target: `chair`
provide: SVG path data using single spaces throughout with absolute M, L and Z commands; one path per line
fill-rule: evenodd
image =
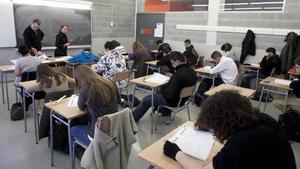
M 243 73 L 240 73 L 236 76 L 235 81 L 235 85 L 237 86 L 241 86 L 241 83 L 243 79 Z
M 193 85 L 193 86 L 186 87 L 181 90 L 180 94 L 179 98 L 180 97 L 179 101 L 176 107 L 172 107 L 168 106 L 159 105 L 157 111 L 158 112 L 157 117 L 155 125 L 155 130 L 157 130 L 157 125 L 160 116 L 158 114 L 159 114 L 161 109 L 163 108 L 167 109 L 171 111 L 171 120 L 174 121 L 175 119 L 175 114 L 180 111 L 186 108 L 187 110 L 188 115 L 188 119 L 191 120 L 190 115 L 190 113 L 188 105 L 190 102 L 190 97 L 194 96 L 193 95 L 193 92 L 196 86 L 197 85 Z M 189 99 L 184 103 L 183 102 L 184 97 Z M 153 119 L 152 121 L 152 127 L 153 125 Z M 151 132 L 153 132 L 152 130 Z
M 192 67 L 196 69 L 196 68 L 201 67 L 203 67 L 204 61 L 204 56 L 197 56 L 197 60 L 194 66 L 193 64 Z
M 122 93 L 122 89 L 126 89 L 126 91 L 128 102 L 129 100 L 129 88 L 128 90 L 129 84 L 130 74 L 131 72 L 127 70 L 126 71 L 120 72 L 115 73 L 114 76 L 113 80 L 117 83 L 118 81 L 120 85 L 121 84 L 120 82 L 122 81 L 126 81 L 126 85 L 124 86 L 118 86 L 119 91 L 120 95 Z

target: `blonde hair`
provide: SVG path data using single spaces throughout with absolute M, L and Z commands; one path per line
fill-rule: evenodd
M 134 52 L 143 50 L 144 49 L 145 49 L 144 45 L 140 42 L 139 41 L 135 41 L 134 43 L 133 41 L 133 50 Z
M 87 103 L 94 104 L 108 105 L 117 95 L 118 93 L 116 83 L 111 80 L 103 77 L 99 75 L 95 72 L 89 67 L 84 65 L 79 65 L 75 67 L 74 71 L 75 85 L 76 85 L 75 89 L 75 93 L 79 94 L 81 87 L 86 86 L 90 86 L 89 97 L 88 95 Z M 97 98 L 100 96 L 102 98 Z

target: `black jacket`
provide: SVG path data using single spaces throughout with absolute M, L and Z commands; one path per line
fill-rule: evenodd
M 173 74 L 175 70 L 173 66 L 172 65 L 170 58 L 170 57 L 171 56 L 167 55 L 165 56 L 159 60 L 156 64 L 156 66 L 167 66 L 169 70 L 169 72 Z
M 187 64 L 182 64 L 184 65 L 180 65 L 176 68 L 176 72 L 173 74 L 168 83 L 161 88 L 161 92 L 162 94 L 165 98 L 169 106 L 177 106 L 178 102 L 179 102 L 181 89 L 194 85 L 197 83 L 197 76 L 194 70 Z M 184 98 L 182 102 L 182 104 L 188 99 L 186 98 Z
M 289 32 L 285 39 L 286 43 L 282 50 L 281 51 L 280 57 L 281 63 L 281 70 L 284 74 L 288 72 L 288 71 L 291 67 L 295 58 L 294 56 L 296 51 L 297 43 L 297 39 L 298 37 L 296 33 L 294 32 Z
M 67 56 L 67 47 L 64 47 L 64 43 L 65 44 L 69 42 L 67 37 L 65 33 L 59 32 L 56 36 L 55 46 L 57 47 L 54 53 L 54 56 Z
M 24 30 L 23 35 L 25 44 L 29 49 L 33 47 L 34 48 L 38 50 L 39 51 L 41 50 L 42 46 L 41 42 L 44 36 L 44 34 L 40 29 L 36 31 L 35 31 L 29 26 Z
M 160 60 L 161 59 L 163 58 L 164 54 L 171 52 L 169 51 L 171 48 L 169 44 L 167 43 L 163 43 L 159 45 L 157 50 L 159 51 L 159 52 L 156 57 L 156 59 Z
M 279 63 L 279 57 L 278 55 L 274 55 L 269 58 L 266 56 L 264 56 L 260 64 L 261 69 L 260 72 L 262 74 L 266 77 L 270 76 L 273 68 L 275 68 L 277 70 L 279 66 L 278 67 Z
M 191 65 L 195 65 L 197 61 L 197 57 L 198 57 L 193 45 L 189 45 L 191 46 L 187 47 L 183 54 L 186 58 L 188 64 Z
M 256 48 L 255 37 L 256 39 L 254 32 L 250 30 L 248 30 L 246 35 L 242 43 L 242 48 L 241 53 L 240 62 L 242 65 L 245 59 L 248 55 L 252 55 L 255 56 L 256 54 Z
M 291 87 L 293 89 L 293 93 L 297 96 L 296 97 L 300 98 L 300 80 L 294 80 L 296 81 L 292 81 L 290 85 L 290 89 Z

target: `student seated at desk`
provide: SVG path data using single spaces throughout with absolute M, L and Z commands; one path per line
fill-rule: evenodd
M 170 47 L 168 46 L 164 46 L 162 50 L 164 51 L 164 53 L 163 57 L 159 60 L 158 61 L 155 65 L 161 67 L 161 73 L 169 73 L 173 74 L 175 71 L 175 69 L 172 64 L 170 57 L 170 53 L 172 52 Z
M 124 46 L 120 45 L 122 44 L 118 42 L 119 41 L 113 40 L 111 41 L 113 46 L 116 51 L 117 51 L 121 54 L 123 55 L 128 53 L 127 52 Z
M 220 74 L 222 78 L 216 77 L 214 82 L 214 86 L 217 86 L 224 83 L 229 84 L 235 85 L 235 81 L 238 74 L 238 70 L 236 65 L 232 59 L 228 57 L 222 55 L 220 52 L 216 51 L 211 54 L 211 58 L 213 59 L 213 62 L 217 64 L 216 66 L 209 70 L 209 74 L 216 75 L 216 74 Z M 213 83 L 213 80 L 211 79 L 206 78 L 202 80 L 202 82 L 199 87 L 198 90 L 198 92 L 200 87 L 203 93 L 210 89 Z
M 177 161 L 185 169 L 284 169 L 296 169 L 296 166 L 294 154 L 286 134 L 276 121 L 268 115 L 260 113 L 259 110 L 253 107 L 249 99 L 233 91 L 221 91 L 208 98 L 203 105 L 196 122 L 195 127 L 202 129 L 208 130 L 213 132 L 217 140 L 224 144 L 224 146 L 217 155 L 213 157 L 212 161 L 206 166 L 200 163 L 201 161 L 193 158 L 183 153 L 179 147 L 174 143 L 167 141 L 164 146 L 163 151 L 165 155 Z
M 197 60 L 198 58 L 198 54 L 193 45 L 194 44 L 192 44 L 190 39 L 186 39 L 184 42 L 185 47 L 186 49 L 183 53 L 183 54 L 186 58 L 188 64 L 192 66 L 195 65 L 196 65 Z
M 92 66 L 93 69 L 98 73 L 104 77 L 113 80 L 115 74 L 119 72 L 124 72 L 122 71 L 127 70 L 126 66 L 126 62 L 124 56 L 120 54 L 117 50 L 115 50 L 112 42 L 108 41 L 107 41 L 104 46 L 104 47 L 106 50 L 106 55 L 102 56 L 102 57 L 97 64 L 93 65 Z M 122 84 L 117 84 L 122 86 L 125 85 L 126 81 L 121 81 Z
M 118 101 L 119 103 L 118 90 L 116 84 L 111 80 L 100 76 L 90 68 L 84 65 L 79 65 L 74 69 L 75 85 L 75 93 L 79 94 L 78 105 L 79 109 L 88 113 L 88 117 L 89 121 L 88 125 L 81 125 L 75 126 L 71 128 L 71 132 L 73 137 L 78 137 L 84 139 L 82 140 L 87 146 L 90 142 L 88 136 L 93 138 L 95 125 L 97 118 L 102 116 L 108 114 L 114 113 L 118 111 Z
M 47 64 L 40 64 L 37 68 L 37 83 L 35 83 L 35 84 L 26 90 L 31 91 L 43 91 L 47 93 L 65 91 L 67 90 L 71 87 L 69 86 L 74 87 L 75 82 L 74 79 L 73 79 L 66 75 L 62 73 L 59 73 L 50 68 Z
M 232 49 L 232 45 L 230 43 L 226 43 L 222 45 L 221 48 L 222 52 L 224 52 L 224 53 L 223 55 L 227 57 L 232 58 L 237 65 L 238 67 L 239 65 L 239 60 L 237 56 L 233 50 Z
M 300 104 L 300 69 L 300 57 L 297 57 L 294 62 L 296 70 L 296 74 L 298 74 L 295 79 L 291 82 L 289 86 L 289 87 L 294 90 L 292 91 L 294 95 L 289 95 L 288 98 L 287 102 L 287 106 L 299 106 Z M 273 102 L 274 106 L 281 110 L 283 110 L 285 105 L 285 97 L 283 96 L 276 96 Z
M 186 65 L 186 61 L 185 58 L 182 53 L 178 52 L 173 52 L 170 54 L 170 58 L 174 68 L 175 68 L 175 72 L 171 77 L 169 81 L 166 85 L 162 86 L 160 92 L 154 94 L 154 106 L 156 107 L 160 105 L 165 105 L 175 107 L 178 103 L 180 98 L 179 97 L 180 93 L 183 88 L 191 86 L 196 84 L 197 80 L 197 76 L 194 70 L 193 71 L 187 63 Z M 138 122 L 144 115 L 151 106 L 151 101 L 152 95 L 147 95 L 149 96 L 144 97 L 140 104 L 138 106 L 133 112 L 133 116 L 136 122 Z M 182 104 L 188 99 L 186 98 L 183 99 Z
M 139 77 L 147 75 L 146 74 L 146 67 L 144 63 L 145 61 L 150 60 L 151 60 L 151 58 L 149 50 L 145 47 L 144 46 L 141 42 L 137 41 L 136 40 L 133 44 L 133 52 L 129 52 L 128 55 L 129 60 L 134 60 L 134 62 L 132 68 L 135 69 L 136 69 L 135 76 L 135 78 Z
M 163 57 L 169 52 L 165 51 L 165 49 L 169 48 L 171 49 L 170 45 L 168 43 L 164 43 L 162 39 L 160 39 L 156 41 L 157 49 L 159 53 L 157 54 L 156 59 L 159 60 L 163 58 Z
M 22 56 L 21 58 L 17 59 L 17 61 L 15 65 L 15 72 L 16 78 L 14 82 L 14 85 L 17 87 L 19 87 L 19 82 L 21 82 L 21 77 L 22 73 L 27 72 L 35 72 L 37 69 L 38 65 L 40 65 L 42 61 L 37 57 L 31 56 L 30 51 L 25 45 L 21 45 L 18 47 L 18 51 Z
M 93 53 L 92 53 L 90 48 L 85 48 L 82 52 L 76 55 L 69 59 L 68 58 L 68 62 L 73 63 L 88 64 L 92 64 L 98 62 L 100 58 L 101 57 L 97 55 Z
M 280 60 L 279 62 L 279 57 L 276 53 L 276 52 L 275 48 L 271 47 L 266 49 L 266 54 L 261 61 L 260 64 L 261 69 L 259 71 L 259 78 L 261 78 L 262 79 L 270 76 L 274 68 L 276 71 L 280 71 L 278 69 L 280 65 L 279 66 Z M 257 77 L 257 73 L 255 72 L 246 71 L 243 76 L 243 79 L 241 83 L 241 86 L 246 88 L 250 88 L 250 80 L 255 78 Z

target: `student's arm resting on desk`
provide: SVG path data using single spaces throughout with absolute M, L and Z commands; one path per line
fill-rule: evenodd
M 209 71 L 210 74 L 216 74 L 221 72 L 225 70 L 227 66 L 226 63 L 227 62 L 220 62 L 220 63 L 215 66 L 215 67 L 210 70 Z
M 166 56 L 162 58 L 156 63 L 156 66 L 161 66 L 169 64 L 167 63 L 170 62 L 170 60 L 168 56 Z
M 170 79 L 167 85 L 162 87 L 161 89 L 161 93 L 168 99 L 174 99 L 172 98 L 177 97 L 179 96 L 178 93 L 179 86 L 181 83 L 178 79 L 178 78 L 173 75 Z
M 179 151 L 176 155 L 176 157 L 175 157 L 179 164 L 185 169 L 213 169 L 213 166 L 211 161 L 208 165 L 204 166 L 200 161 L 189 156 L 185 154 L 181 151 Z

